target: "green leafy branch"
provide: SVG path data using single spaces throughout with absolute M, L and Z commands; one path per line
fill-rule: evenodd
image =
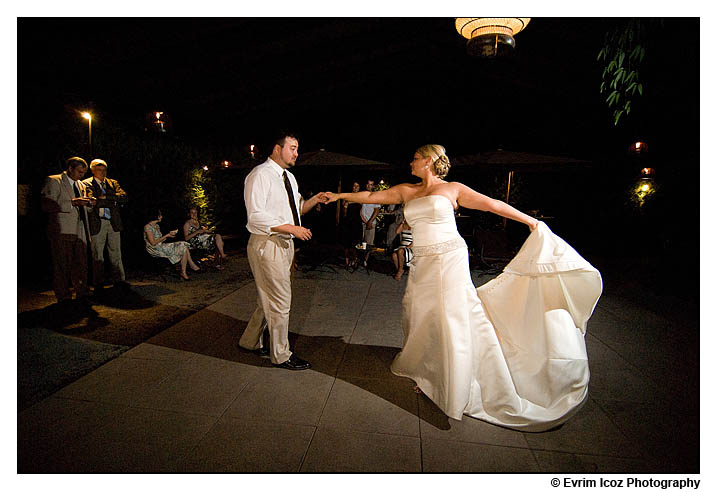
M 643 96 L 643 86 L 638 70 L 647 52 L 641 39 L 642 30 L 640 20 L 634 19 L 625 27 L 607 35 L 606 44 L 599 52 L 597 60 L 605 64 L 600 87 L 600 94 L 607 94 L 606 103 L 612 111 L 614 126 L 618 124 L 623 115 L 628 116 L 631 112 L 631 105 L 637 91 L 639 96 Z

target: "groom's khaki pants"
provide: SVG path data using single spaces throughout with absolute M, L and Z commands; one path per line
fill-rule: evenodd
M 291 268 L 294 252 L 293 240 L 274 235 L 270 236 L 251 234 L 247 248 L 247 254 L 258 292 L 257 306 L 239 343 L 241 347 L 251 350 L 256 350 L 262 346 L 262 333 L 265 326 L 269 329 L 270 343 L 269 351 L 272 364 L 280 364 L 288 360 L 292 353 L 289 348 L 288 335 L 289 318 L 291 303 Z

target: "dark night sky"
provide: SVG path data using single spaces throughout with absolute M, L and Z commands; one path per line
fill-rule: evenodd
M 175 134 L 185 139 L 242 145 L 261 139 L 268 130 L 282 125 L 298 129 L 303 152 L 324 148 L 389 162 L 404 162 L 418 145 L 428 142 L 443 143 L 453 156 L 498 148 L 588 158 L 620 148 L 634 138 L 661 140 L 664 134 L 698 129 L 698 49 L 698 19 L 667 19 L 673 40 L 659 41 L 646 70 L 646 85 L 660 104 L 645 108 L 644 117 L 619 130 L 614 129 L 598 92 L 600 69 L 595 57 L 614 18 L 533 18 L 525 30 L 516 36 L 516 56 L 505 60 L 482 60 L 466 55 L 465 40 L 455 31 L 453 18 L 368 18 L 220 18 L 140 19 L 136 18 L 18 19 L 18 94 L 20 107 L 33 109 L 19 112 L 20 128 L 37 123 L 37 114 L 45 114 L 48 122 L 63 105 L 95 106 L 98 132 L 103 117 L 138 125 L 145 114 L 159 109 L 171 117 Z M 35 121 L 23 121 L 25 114 L 35 114 Z

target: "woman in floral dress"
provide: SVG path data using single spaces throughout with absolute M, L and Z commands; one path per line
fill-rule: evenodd
M 144 237 L 147 251 L 152 257 L 166 258 L 174 265 L 180 262 L 181 271 L 180 275 L 185 280 L 189 280 L 186 269 L 188 262 L 192 270 L 197 271 L 201 269 L 193 262 L 189 252 L 189 244 L 185 241 L 179 241 L 167 244 L 165 239 L 175 237 L 178 231 L 177 229 L 173 230 L 166 234 L 162 235 L 159 224 L 162 219 L 162 215 L 161 211 L 157 211 L 150 214 L 151 219 L 144 227 Z

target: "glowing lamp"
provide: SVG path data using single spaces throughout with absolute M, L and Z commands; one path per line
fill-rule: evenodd
M 646 143 L 642 141 L 637 141 L 633 143 L 632 143 L 629 148 L 629 152 L 636 154 L 639 154 L 644 153 L 648 151 L 648 147 Z
M 455 26 L 459 34 L 467 39 L 467 51 L 471 56 L 488 57 L 498 57 L 512 54 L 515 46 L 515 41 L 513 36 L 523 30 L 529 22 L 531 18 L 456 18 Z
M 155 126 L 158 131 L 163 133 L 166 131 L 164 127 L 164 123 L 161 118 L 161 116 L 165 113 L 161 112 L 155 112 L 155 116 L 156 120 L 154 123 Z

